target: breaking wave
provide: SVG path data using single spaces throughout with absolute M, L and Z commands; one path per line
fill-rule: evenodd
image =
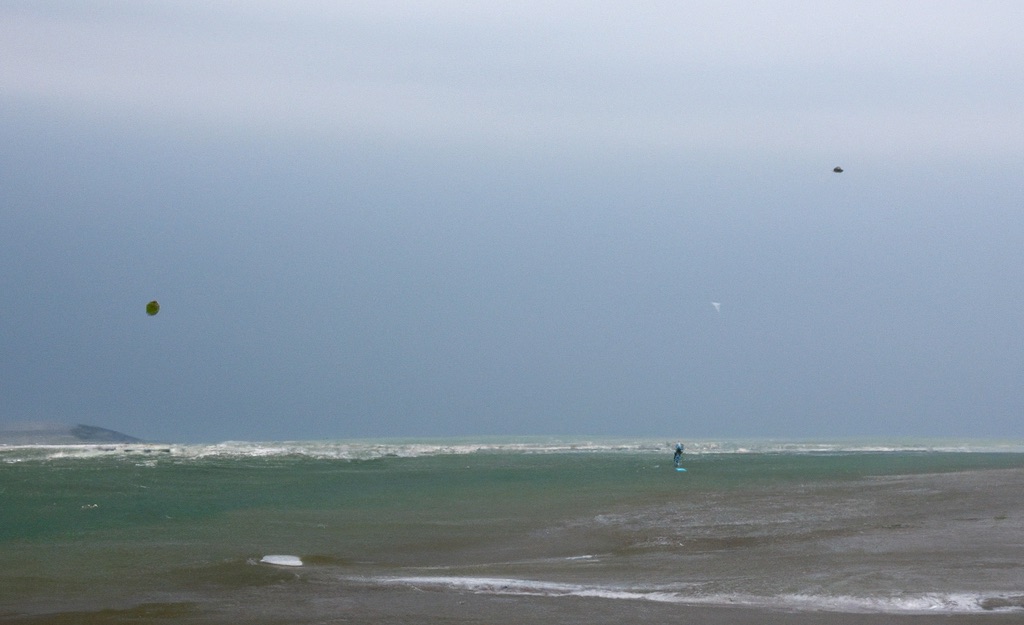
M 662 455 L 671 452 L 675 440 L 556 438 L 525 438 L 398 440 L 302 441 L 260 442 L 230 441 L 214 444 L 152 444 L 148 443 L 41 445 L 0 445 L 0 460 L 7 463 L 34 460 L 109 457 L 144 458 L 154 461 L 164 458 L 187 459 L 302 457 L 333 460 L 363 460 L 500 453 L 545 454 L 570 454 L 617 453 Z M 721 441 L 707 440 L 686 442 L 686 453 L 691 456 L 726 454 L 829 454 L 907 452 L 1024 452 L 1024 441 L 954 440 L 939 440 L 878 441 L 870 440 L 818 441 L 757 440 L 743 441 Z

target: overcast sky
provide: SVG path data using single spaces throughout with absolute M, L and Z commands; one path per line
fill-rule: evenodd
M 1024 37 L 1024 4 L 1017 2 L 523 2 L 159 1 L 5 1 L 0 14 L 0 420 L 88 423 L 159 441 L 200 441 L 530 434 L 709 437 L 964 436 L 1020 438 L 1024 407 Z M 162 303 L 157 317 L 144 313 L 151 298 Z

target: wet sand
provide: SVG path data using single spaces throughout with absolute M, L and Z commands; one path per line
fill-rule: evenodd
M 571 597 L 514 597 L 421 591 L 414 589 L 366 590 L 313 599 L 305 598 L 292 606 L 283 600 L 274 608 L 255 611 L 243 601 L 230 605 L 211 606 L 192 603 L 152 603 L 124 608 L 28 615 L 0 614 L 0 622 L 18 625 L 122 625 L 126 623 L 168 623 L 202 625 L 232 625 L 242 622 L 257 625 L 297 625 L 358 623 L 368 625 L 425 623 L 455 625 L 518 625 L 540 623 L 568 625 L 621 625 L 625 623 L 668 623 L 712 625 L 819 625 L 826 622 L 832 625 L 923 625 L 927 623 L 942 623 L 948 625 L 999 625 L 1020 624 L 1024 618 L 1021 612 L 988 612 L 965 614 L 930 613 L 926 614 L 843 613 L 818 611 L 798 612 L 727 606 L 693 606 L 655 602 Z

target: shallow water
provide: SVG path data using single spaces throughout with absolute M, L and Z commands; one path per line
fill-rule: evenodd
M 935 445 L 712 443 L 689 444 L 685 473 L 674 472 L 668 442 L 537 441 L 476 443 L 456 441 L 253 444 L 153 447 L 0 448 L 0 616 L 136 613 L 141 622 L 192 619 L 278 614 L 283 603 L 294 607 L 280 622 L 334 618 L 355 602 L 414 593 L 456 597 L 479 596 L 584 601 L 583 609 L 601 610 L 608 602 L 748 606 L 795 611 L 903 614 L 928 613 L 965 614 L 1024 611 L 1024 452 L 998 445 Z M 281 567 L 259 562 L 267 554 L 299 556 L 303 567 Z

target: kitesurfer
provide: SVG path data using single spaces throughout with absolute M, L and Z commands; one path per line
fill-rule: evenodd
M 677 443 L 675 447 L 674 460 L 674 464 L 677 468 L 680 466 L 684 449 L 683 443 Z

